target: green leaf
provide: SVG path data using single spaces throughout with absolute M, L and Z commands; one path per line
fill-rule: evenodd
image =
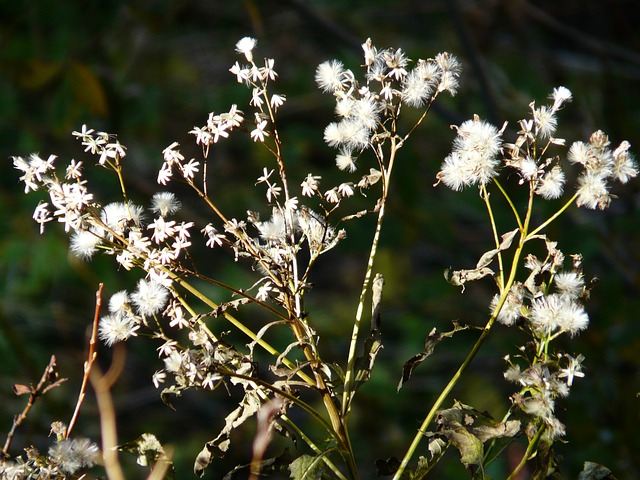
M 513 437 L 520 432 L 520 422 L 516 420 L 497 422 L 488 415 L 456 400 L 452 408 L 439 411 L 437 421 L 440 427 L 437 435 L 446 437 L 449 442 L 459 450 L 461 463 L 473 473 L 482 468 L 484 453 L 483 443 L 496 438 Z
M 459 425 L 449 430 L 441 431 L 440 433 L 446 436 L 449 440 L 460 452 L 460 461 L 466 468 L 470 468 L 482 465 L 484 451 L 482 441 L 461 425 Z
M 293 461 L 289 466 L 290 475 L 289 478 L 296 480 L 320 480 L 324 470 L 324 465 L 319 456 L 302 455 Z

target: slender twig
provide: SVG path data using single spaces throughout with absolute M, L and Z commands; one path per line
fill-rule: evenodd
M 102 293 L 104 284 L 100 282 L 96 295 L 96 299 L 94 316 L 92 328 L 92 332 L 89 343 L 89 349 L 87 359 L 84 364 L 84 373 L 80 391 L 75 409 L 72 417 L 69 423 L 66 433 L 66 438 L 69 438 L 74 427 L 82 404 L 84 400 L 87 387 L 92 366 L 97 356 L 96 348 L 98 328 L 102 301 Z
M 29 399 L 27 404 L 22 412 L 14 417 L 11 429 L 8 433 L 2 452 L 2 458 L 6 458 L 9 449 L 16 430 L 26 418 L 38 397 L 43 395 L 53 388 L 55 388 L 67 380 L 66 378 L 57 379 L 56 364 L 56 356 L 52 355 L 48 364 L 44 371 L 40 380 L 35 387 L 31 384 L 30 386 L 21 385 L 17 384 L 13 386 L 14 393 L 18 396 L 29 392 Z
M 510 197 L 505 190 L 502 185 L 500 181 L 495 177 L 492 181 L 498 188 L 504 197 L 511 209 L 514 215 L 514 217 L 517 223 L 519 228 L 522 229 L 522 221 L 518 212 Z

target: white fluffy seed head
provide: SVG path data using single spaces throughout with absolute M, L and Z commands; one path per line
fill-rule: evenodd
M 137 310 L 138 314 L 145 316 L 151 316 L 160 312 L 166 304 L 169 294 L 168 290 L 158 283 L 142 279 L 138 282 L 136 291 L 131 295 L 131 299 Z
M 158 192 L 153 195 L 151 202 L 151 210 L 156 213 L 164 217 L 170 214 L 178 212 L 181 206 L 181 202 L 177 198 L 172 192 Z
M 342 80 L 345 72 L 343 64 L 337 60 L 325 61 L 316 68 L 315 81 L 322 90 L 326 92 L 335 92 L 342 89 Z

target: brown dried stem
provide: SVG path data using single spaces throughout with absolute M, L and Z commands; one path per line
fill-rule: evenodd
M 17 428 L 26 418 L 38 397 L 42 396 L 50 390 L 57 387 L 67 380 L 66 378 L 57 379 L 58 375 L 55 370 L 56 366 L 56 356 L 52 355 L 48 364 L 44 371 L 40 380 L 35 387 L 31 384 L 29 386 L 18 384 L 13 385 L 13 392 L 17 395 L 29 394 L 29 399 L 27 404 L 22 412 L 14 417 L 12 426 L 7 436 L 2 452 L 2 458 L 6 458 L 13 438 Z
M 90 339 L 88 356 L 87 360 L 84 364 L 84 373 L 80 391 L 75 409 L 66 433 L 66 437 L 68 439 L 76 422 L 82 404 L 84 400 L 92 366 L 97 356 L 96 348 L 96 344 L 99 321 L 100 313 L 102 302 L 102 293 L 104 284 L 100 282 L 96 295 L 95 311 L 92 329 L 92 333 Z

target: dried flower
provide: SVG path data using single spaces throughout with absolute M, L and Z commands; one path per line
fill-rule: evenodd
M 321 89 L 326 92 L 335 92 L 339 90 L 342 90 L 345 71 L 342 63 L 336 60 L 330 60 L 332 61 L 327 61 L 319 65 L 316 70 L 315 79 L 316 82 Z
M 116 343 L 128 340 L 131 336 L 135 336 L 140 326 L 138 318 L 134 317 L 130 312 L 118 311 L 117 312 L 100 318 L 99 329 L 99 337 L 104 341 L 107 346 L 111 346 Z
M 136 291 L 131 294 L 131 300 L 140 315 L 145 316 L 151 316 L 162 311 L 167 301 L 169 294 L 168 290 L 158 283 L 142 279 L 138 282 Z
M 252 52 L 255 47 L 257 43 L 257 40 L 251 37 L 244 37 L 236 43 L 236 51 L 239 53 L 244 54 L 248 62 L 253 62 L 253 56 Z
M 99 451 L 97 445 L 84 438 L 76 439 L 63 439 L 55 443 L 49 450 L 49 456 L 54 463 L 58 464 L 62 471 L 72 475 L 82 468 L 86 468 L 95 465 L 98 459 Z

